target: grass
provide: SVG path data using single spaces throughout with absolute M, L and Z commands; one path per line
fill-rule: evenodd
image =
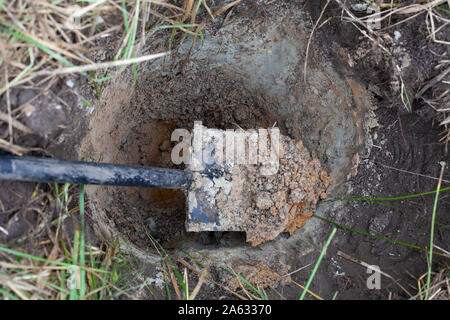
M 238 279 L 238 281 L 248 297 L 249 297 L 253 300 L 257 299 L 268 300 L 270 299 L 268 297 L 262 289 L 258 288 L 257 288 L 248 281 L 242 276 L 234 271 L 231 267 L 227 266 L 223 266 L 228 272 Z M 249 293 L 247 292 L 249 291 L 245 290 L 243 285 L 241 284 L 243 284 L 249 288 L 250 288 L 253 294 Z
M 11 62 L 10 73 L 6 76 L 13 78 L 5 84 L 0 82 L 0 94 L 17 85 L 32 82 L 36 77 L 45 76 L 49 79 L 61 74 L 78 73 L 90 80 L 99 98 L 106 81 L 115 77 L 130 63 L 136 80 L 136 63 L 147 61 L 161 56 L 162 55 L 146 55 L 140 56 L 140 50 L 148 35 L 143 32 L 141 38 L 137 41 L 138 22 L 147 28 L 149 12 L 150 8 L 148 2 L 141 7 L 140 1 L 135 2 L 122 0 L 120 6 L 113 1 L 98 1 L 89 6 L 81 8 L 68 16 L 53 16 L 48 9 L 49 4 L 43 3 L 31 5 L 31 1 L 27 1 L 17 10 L 9 5 L 5 5 L 0 12 L 1 20 L 0 31 L 6 38 L 6 42 L 0 42 L 4 57 L 1 62 Z M 124 34 L 122 42 L 111 62 L 96 63 L 87 58 L 84 52 L 96 50 L 91 45 L 99 39 L 103 39 L 105 35 L 110 37 L 116 34 L 116 26 L 111 26 L 102 31 L 92 17 L 101 17 L 101 15 L 111 15 L 118 10 L 122 13 Z M 157 31 L 167 28 L 185 28 L 162 14 L 158 14 L 156 7 L 154 14 L 160 21 L 155 23 L 150 30 L 150 35 Z M 50 34 L 49 30 L 39 30 L 39 36 L 32 33 L 36 33 L 36 26 L 32 15 L 36 14 L 36 10 L 46 12 L 39 17 L 44 19 L 47 24 L 55 25 L 61 35 Z M 98 32 L 88 37 L 83 32 L 75 31 L 80 41 L 73 43 L 68 35 L 74 32 L 66 25 L 75 17 L 79 20 L 80 30 L 92 29 Z M 57 12 L 65 12 L 65 6 L 71 5 L 69 1 L 61 1 L 51 7 Z M 102 77 L 98 79 L 93 71 L 87 74 L 87 70 L 106 69 Z M 127 7 L 131 7 L 134 13 L 130 21 Z M 115 74 L 111 74 L 111 68 L 121 66 Z M 24 66 L 22 62 L 29 57 L 30 64 Z M 15 49 L 22 46 L 27 48 L 28 52 Z M 175 23 L 170 25 L 161 25 L 161 21 Z M 35 56 L 43 62 L 35 65 Z M 182 10 L 171 5 L 171 10 Z M 70 61 L 75 59 L 75 63 Z
M 160 31 L 171 29 L 182 32 L 182 41 L 189 35 L 204 37 L 198 20 L 201 7 L 211 19 L 240 2 L 225 5 L 212 12 L 204 0 L 189 1 L 190 10 L 165 1 L 130 1 L 122 0 L 76 1 L 37 2 L 27 0 L 23 1 L 0 1 L 0 66 L 4 67 L 5 75 L 0 78 L 0 96 L 15 87 L 28 86 L 39 88 L 58 77 L 70 74 L 78 74 L 91 82 L 99 98 L 106 83 L 131 64 L 135 81 L 137 76 L 136 64 L 164 56 L 168 53 L 146 54 L 144 46 L 149 37 Z M 37 229 L 38 233 L 48 228 L 54 228 L 51 251 L 43 249 L 40 255 L 34 255 L 4 247 L 0 249 L 11 260 L 5 273 L 5 282 L 1 282 L 1 296 L 12 298 L 63 298 L 76 299 L 116 297 L 117 283 L 123 275 L 119 276 L 121 260 L 117 251 L 118 244 L 110 244 L 104 251 L 85 243 L 84 186 L 79 193 L 80 202 L 78 208 L 69 209 L 71 186 L 55 184 L 56 201 L 60 210 L 56 220 L 41 223 Z M 180 298 L 193 299 L 198 294 L 202 280 L 190 292 L 187 273 L 182 274 L 161 247 L 159 248 L 167 263 L 166 267 L 175 275 L 176 283 L 181 289 Z M 43 285 L 39 277 L 32 277 L 37 283 L 20 283 L 31 290 L 22 290 L 15 285 L 17 270 L 36 270 L 43 267 L 46 271 L 46 279 L 52 279 Z M 8 109 L 10 141 L 0 144 L 3 149 L 20 155 L 34 149 L 27 149 L 13 144 L 13 126 L 21 125 Z M 111 61 L 96 62 L 86 54 L 100 49 L 97 43 L 106 40 L 115 51 Z M 73 219 L 74 228 L 72 239 L 64 239 L 63 224 L 66 219 L 79 211 L 80 227 L 77 218 Z M 107 17 L 122 16 L 122 25 L 109 24 Z M 89 107 L 93 105 L 83 97 L 82 103 Z M 106 69 L 99 77 L 97 70 Z M 44 296 L 41 287 L 46 287 Z M 30 238 L 27 234 L 22 240 Z
M 421 100 L 436 111 L 436 116 L 444 128 L 445 136 L 441 138 L 443 143 L 447 144 L 450 139 L 450 120 L 449 109 L 447 104 L 449 92 L 447 89 L 448 81 L 445 80 L 445 76 L 450 72 L 450 61 L 446 55 L 442 55 L 440 60 L 433 69 L 439 71 L 438 75 L 431 79 L 421 88 L 416 88 L 417 92 L 414 95 L 407 91 L 406 85 L 402 75 L 403 71 L 399 67 L 398 61 L 394 60 L 393 55 L 390 50 L 386 48 L 384 37 L 396 27 L 418 17 L 423 17 L 423 26 L 426 30 L 428 34 L 427 40 L 431 41 L 437 44 L 443 45 L 442 49 L 445 51 L 450 42 L 439 37 L 439 34 L 445 34 L 444 30 L 448 27 L 448 22 L 450 7 L 447 0 L 431 0 L 411 3 L 410 1 L 400 1 L 393 3 L 386 3 L 380 2 L 376 4 L 381 8 L 379 12 L 360 17 L 356 17 L 343 0 L 334 0 L 342 10 L 341 19 L 345 22 L 350 22 L 366 38 L 381 49 L 388 59 L 394 61 L 395 68 L 392 72 L 398 80 L 399 86 L 399 99 L 408 112 L 412 112 L 412 104 L 413 100 Z M 375 30 L 369 26 L 375 22 L 379 23 L 381 27 L 379 30 Z M 424 97 L 427 91 L 433 91 L 432 98 Z M 398 21 L 394 23 L 390 23 L 394 17 Z M 435 53 L 430 50 L 433 55 Z
M 107 82 L 113 79 L 131 65 L 134 81 L 137 81 L 137 65 L 167 55 L 169 51 L 148 54 L 150 38 L 156 33 L 171 29 L 173 33 L 167 49 L 171 49 L 184 41 L 188 35 L 193 36 L 192 47 L 199 36 L 203 44 L 202 28 L 206 20 L 213 19 L 240 2 L 236 1 L 223 5 L 212 12 L 205 0 L 189 0 L 186 7 L 178 7 L 176 1 L 88 0 L 71 1 L 67 0 L 50 2 L 50 1 L 14 0 L 0 2 L 0 68 L 4 69 L 0 81 L 0 95 L 6 93 L 9 107 L 9 91 L 13 88 L 31 87 L 46 90 L 46 86 L 52 84 L 59 77 L 70 74 L 79 75 L 88 80 L 99 99 Z M 0 148 L 17 155 L 21 155 L 34 150 L 16 145 L 13 140 L 13 124 L 18 122 L 15 118 L 20 107 L 15 110 L 8 110 L 9 141 L 0 140 Z M 98 61 L 91 53 L 99 51 L 108 52 L 112 58 L 108 61 Z M 92 104 L 85 99 L 81 101 L 86 105 Z M 179 31 L 182 37 L 175 37 Z
M 438 255 L 450 259 L 450 255 L 446 252 L 442 253 L 435 250 L 434 240 L 435 234 L 435 226 L 438 225 L 449 231 L 449 227 L 436 221 L 436 214 L 438 205 L 438 201 L 440 192 L 449 190 L 450 188 L 441 188 L 441 185 L 446 165 L 446 162 L 441 162 L 441 170 L 436 190 L 410 195 L 385 198 L 373 198 L 351 197 L 333 199 L 332 201 L 338 200 L 369 201 L 384 205 L 382 202 L 387 201 L 401 200 L 424 196 L 434 194 L 435 196 L 433 205 L 432 216 L 430 220 L 430 242 L 429 249 L 423 248 L 419 246 L 395 240 L 389 238 L 360 231 L 343 225 L 326 218 L 314 214 L 313 217 L 334 225 L 342 229 L 369 237 L 384 240 L 394 244 L 416 249 L 427 252 L 428 256 L 427 260 L 428 266 L 428 272 L 418 279 L 418 288 L 419 294 L 417 295 L 420 299 L 429 300 L 429 299 L 444 295 L 448 298 L 450 297 L 449 274 L 446 267 L 436 275 L 434 280 L 432 280 L 433 274 L 433 255 Z M 387 205 L 387 206 L 403 212 L 405 212 L 396 206 Z M 425 285 L 421 285 L 422 280 L 426 275 L 426 281 Z M 442 288 L 442 285 L 446 285 L 446 290 Z M 433 288 L 434 290 L 433 294 L 429 294 Z M 413 300 L 415 298 L 411 296 Z
M 153 4 L 148 2 L 119 0 L 101 1 L 80 1 L 74 6 L 71 1 L 59 1 L 52 4 L 45 2 L 36 2 L 29 0 L 13 6 L 14 1 L 3 3 L 0 10 L 0 49 L 2 53 L 0 60 L 0 64 L 8 64 L 8 84 L 3 78 L 0 82 L 0 94 L 15 86 L 32 82 L 37 77 L 44 75 L 48 76 L 47 80 L 60 74 L 61 66 L 72 68 L 64 72 L 78 73 L 92 81 L 92 85 L 96 86 L 99 81 L 103 87 L 106 80 L 115 77 L 115 75 L 108 76 L 111 67 L 121 65 L 119 72 L 123 71 L 125 66 L 131 64 L 136 76 L 136 64 L 147 60 L 136 61 L 131 59 L 141 57 L 143 45 L 150 35 L 160 30 L 171 28 L 177 28 L 185 32 L 189 32 L 186 27 L 198 26 L 195 22 L 187 25 L 179 23 L 173 19 L 183 15 L 183 9 L 172 4 L 158 1 Z M 123 32 L 117 51 L 112 60 L 113 64 L 107 67 L 91 60 L 85 53 L 97 50 L 95 43 L 101 39 L 111 39 L 119 35 Z M 123 20 L 122 25 L 110 25 L 105 21 L 108 17 L 121 15 Z M 107 68 L 102 78 L 97 78 L 95 74 L 84 71 L 86 67 L 92 70 Z M 138 31 L 139 25 L 143 27 Z M 80 68 L 80 64 L 86 66 Z
M 61 213 L 59 217 L 58 228 L 54 229 L 54 241 L 43 241 L 51 243 L 48 247 L 50 253 L 44 254 L 47 250 L 39 250 L 42 255 L 36 255 L 13 249 L 0 245 L 0 254 L 2 258 L 0 262 L 0 299 L 22 299 L 26 300 L 33 299 L 67 299 L 74 300 L 97 299 L 109 299 L 124 294 L 125 290 L 118 287 L 119 279 L 118 274 L 126 263 L 117 253 L 117 248 L 107 247 L 106 252 L 86 243 L 84 208 L 86 204 L 84 200 L 84 186 L 80 186 L 79 201 L 79 210 L 73 211 L 68 209 L 68 205 L 71 200 L 69 194 L 69 185 L 65 184 L 61 191 L 58 185 L 55 189 L 58 206 L 62 212 L 71 215 L 79 211 L 80 228 L 76 227 L 78 218 L 73 219 L 75 227 L 72 241 L 68 242 L 63 240 L 63 234 L 59 228 L 65 218 Z
M 326 242 L 321 252 L 312 272 L 299 298 L 299 300 L 303 300 L 308 290 L 309 286 L 310 286 L 319 266 L 325 254 L 327 249 L 331 242 L 337 230 L 338 229 L 334 228 L 331 233 Z M 335 298 L 335 297 L 336 296 L 332 297 Z
M 417 281 L 418 289 L 418 294 L 411 299 L 418 300 L 423 300 L 426 294 L 428 293 L 428 300 L 450 300 L 450 270 L 448 266 L 444 266 L 437 272 L 432 272 L 431 279 L 429 285 L 424 283 L 424 279 L 427 278 L 428 272 L 423 274 Z
M 406 109 L 410 112 L 412 112 L 412 105 L 410 101 L 409 97 L 405 84 L 401 75 L 401 73 L 399 76 L 401 84 L 400 92 L 401 94 L 401 100 Z M 396 66 L 399 72 L 400 74 L 401 72 L 400 67 Z
M 430 235 L 430 242 L 429 259 L 428 264 L 427 285 L 427 289 L 425 295 L 425 300 L 428 300 L 429 296 L 430 283 L 431 279 L 432 268 L 433 256 L 433 249 L 435 222 L 436 212 L 438 204 L 439 192 L 446 164 L 445 162 L 441 162 L 441 167 L 440 179 L 437 186 L 437 191 L 435 197 L 432 214 L 431 228 Z
M 52 223 L 56 228 L 55 234 L 59 234 L 61 247 L 55 245 L 47 257 L 39 256 L 0 246 L 0 252 L 6 253 L 10 262 L 0 262 L 0 297 L 7 299 L 69 299 L 73 300 L 94 299 L 113 299 L 123 295 L 133 299 L 132 291 L 145 286 L 155 299 L 160 298 L 151 287 L 141 284 L 134 286 L 129 285 L 136 277 L 129 277 L 121 270 L 125 269 L 131 273 L 133 269 L 129 265 L 129 257 L 118 255 L 118 243 L 102 251 L 86 243 L 85 226 L 85 211 L 84 186 L 80 186 L 78 207 L 73 210 L 69 209 L 70 192 L 75 186 L 54 184 L 55 201 L 61 209 L 59 216 L 59 223 Z M 212 259 L 198 251 L 187 252 L 182 250 L 179 251 L 194 262 L 201 270 L 193 273 L 194 269 L 186 260 L 179 260 L 177 264 L 172 257 L 151 235 L 147 233 L 162 261 L 161 267 L 164 271 L 164 285 L 167 299 L 178 299 L 193 300 L 198 296 L 204 283 L 213 281 L 208 275 Z M 275 288 L 269 288 L 272 293 L 268 295 L 263 288 L 251 283 L 241 275 L 237 273 L 229 266 L 221 265 L 220 267 L 236 278 L 245 296 L 230 292 L 241 299 L 269 300 L 274 298 Z M 342 225 L 314 214 L 315 217 L 346 230 L 378 239 L 428 252 L 430 267 L 432 264 L 432 255 L 447 255 L 414 245 L 359 231 Z M 368 198 L 350 197 L 344 199 L 374 201 L 410 198 L 420 195 L 428 195 L 435 194 L 430 241 L 430 248 L 433 248 L 434 224 L 439 192 L 444 190 L 439 183 L 436 190 L 415 195 L 386 198 Z M 300 299 L 304 299 L 307 292 L 317 299 L 323 299 L 309 290 L 321 262 L 337 230 L 334 228 L 323 248 L 305 286 L 297 285 L 302 288 Z M 449 280 L 439 273 L 440 282 L 432 278 L 433 274 L 429 267 L 426 283 L 422 286 L 419 278 L 419 289 L 425 287 L 422 299 L 435 298 L 440 291 L 436 284 Z M 74 220 L 73 242 L 70 244 L 62 240 L 61 225 L 64 219 L 79 211 L 79 219 Z M 189 285 L 194 274 L 198 279 L 194 286 Z M 335 293 L 331 299 L 335 299 L 338 293 Z M 183 271 L 179 263 L 185 266 Z M 79 220 L 80 227 L 76 226 Z M 224 289 L 223 285 L 217 284 Z
M 441 177 L 436 190 L 403 196 L 375 198 L 359 197 L 344 197 L 332 199 L 326 201 L 341 201 L 345 200 L 358 201 L 367 201 L 393 208 L 402 212 L 407 212 L 398 207 L 382 203 L 386 201 L 392 201 L 408 199 L 435 194 L 435 200 L 433 208 L 432 217 L 429 221 L 431 226 L 430 239 L 434 237 L 434 229 L 436 224 L 449 231 L 450 227 L 444 224 L 437 222 L 435 217 L 437 205 L 438 196 L 440 192 L 450 190 L 450 187 L 441 188 L 442 175 Z M 391 243 L 427 252 L 430 257 L 434 254 L 450 258 L 448 255 L 424 248 L 419 246 L 377 235 L 355 229 L 336 222 L 330 219 L 314 214 L 313 217 L 336 226 L 342 229 L 355 233 L 376 239 L 384 240 Z M 430 248 L 433 248 L 433 242 L 430 240 Z M 422 217 L 420 218 L 427 219 Z

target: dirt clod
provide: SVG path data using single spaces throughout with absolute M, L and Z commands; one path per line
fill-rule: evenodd
M 288 232 L 293 233 L 304 225 L 315 210 L 317 202 L 322 198 L 326 197 L 326 190 L 330 183 L 327 173 L 323 170 L 319 160 L 312 157 L 301 141 L 295 142 L 286 136 L 281 136 L 282 159 L 277 174 L 266 176 L 261 174 L 262 166 L 243 167 L 240 172 L 245 172 L 244 177 L 245 184 L 242 188 L 248 198 L 248 208 L 240 204 L 235 215 L 245 216 L 242 228 L 246 233 L 248 242 L 255 246 L 275 238 L 282 232 Z
M 250 284 L 256 288 L 264 289 L 265 288 L 272 288 L 281 280 L 281 276 L 279 274 L 262 263 L 249 263 L 251 264 L 240 265 L 234 268 L 234 272 L 238 274 L 248 281 Z M 235 291 L 243 286 L 242 282 L 241 282 L 237 276 L 231 275 L 226 280 L 227 284 L 231 290 Z

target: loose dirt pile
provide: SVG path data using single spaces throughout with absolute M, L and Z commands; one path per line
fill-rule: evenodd
M 239 265 L 233 269 L 234 272 L 240 275 L 245 279 L 253 286 L 260 289 L 271 288 L 275 286 L 280 280 L 285 280 L 282 282 L 287 282 L 287 280 L 291 278 L 287 277 L 284 279 L 276 272 L 262 263 L 258 262 L 251 261 L 247 264 Z M 230 289 L 234 291 L 242 287 L 242 283 L 239 278 L 234 275 L 231 275 L 225 278 L 225 282 Z

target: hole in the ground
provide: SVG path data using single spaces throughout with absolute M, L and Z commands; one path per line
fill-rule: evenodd
M 328 172 L 333 186 L 338 186 L 349 178 L 357 165 L 355 154 L 364 150 L 368 133 L 367 120 L 370 101 L 364 88 L 349 78 L 340 76 L 316 49 L 310 51 L 315 57 L 308 62 L 306 81 L 303 72 L 305 50 L 310 33 L 301 22 L 305 20 L 286 11 L 284 21 L 275 22 L 262 30 L 258 21 L 248 20 L 249 28 L 238 42 L 230 42 L 224 47 L 226 32 L 210 36 L 180 73 L 179 66 L 183 64 L 176 57 L 155 62 L 140 70 L 134 86 L 131 74 L 113 81 L 103 93 L 103 98 L 90 119 L 90 129 L 79 149 L 80 159 L 122 164 L 175 168 L 170 156 L 173 145 L 170 140 L 171 132 L 178 127 L 192 130 L 195 121 L 200 119 L 205 127 L 223 129 L 241 128 L 246 129 L 268 128 L 276 123 L 282 134 L 302 140 L 313 156 L 319 159 Z M 142 188 L 125 188 L 88 186 L 87 191 L 90 205 L 101 232 L 108 237 L 120 236 L 130 243 L 145 250 L 153 247 L 150 235 L 167 247 L 194 247 L 213 250 L 232 247 L 247 248 L 244 234 L 234 232 L 190 233 L 185 232 L 185 195 L 180 191 Z M 288 239 L 277 237 L 284 243 L 297 242 L 301 229 Z
M 232 78 L 226 72 L 216 69 L 198 78 L 190 78 L 161 76 L 156 78 L 151 74 L 139 78 L 131 98 L 120 97 L 117 101 L 123 101 L 118 108 L 119 114 L 112 115 L 114 126 L 103 119 L 97 126 L 112 126 L 106 136 L 96 137 L 116 151 L 108 154 L 108 158 L 101 160 L 116 163 L 181 169 L 185 167 L 172 164 L 171 151 L 176 142 L 171 142 L 171 134 L 175 128 L 184 128 L 192 131 L 194 121 L 199 120 L 207 127 L 222 129 L 244 129 L 267 128 L 275 124 L 285 133 L 284 122 L 280 116 L 275 113 L 276 109 L 259 93 L 246 89 L 242 81 Z M 185 193 L 181 190 L 175 190 L 151 188 L 133 188 L 109 188 L 112 204 L 115 208 L 110 210 L 109 217 L 114 221 L 118 231 L 140 247 L 148 247 L 149 238 L 148 233 L 158 240 L 165 247 L 176 247 L 188 243 L 197 243 L 201 245 L 237 245 L 245 243 L 245 234 L 236 232 L 213 232 L 189 233 L 185 231 L 186 208 Z M 129 90 L 120 91 L 116 94 L 130 94 Z

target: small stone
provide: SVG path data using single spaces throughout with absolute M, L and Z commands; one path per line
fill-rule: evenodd
M 291 177 L 289 173 L 286 173 L 284 176 L 284 183 L 286 186 L 290 186 L 289 185 L 291 181 Z
M 369 232 L 373 234 L 378 234 L 384 231 L 384 230 L 389 224 L 391 220 L 391 214 L 387 213 L 381 213 L 376 216 L 370 219 L 369 226 Z
M 69 79 L 66 80 L 66 84 L 69 88 L 73 88 L 74 86 L 74 82 L 73 80 L 69 78 Z
M 36 109 L 36 107 L 29 103 L 26 103 L 24 106 L 23 112 L 27 117 L 31 116 L 31 115 Z
M 351 7 L 352 10 L 359 12 L 367 11 L 368 5 L 367 3 L 354 3 L 356 4 L 352 4 Z
M 276 208 L 272 206 L 269 210 L 269 211 L 272 216 L 275 216 L 277 212 Z

